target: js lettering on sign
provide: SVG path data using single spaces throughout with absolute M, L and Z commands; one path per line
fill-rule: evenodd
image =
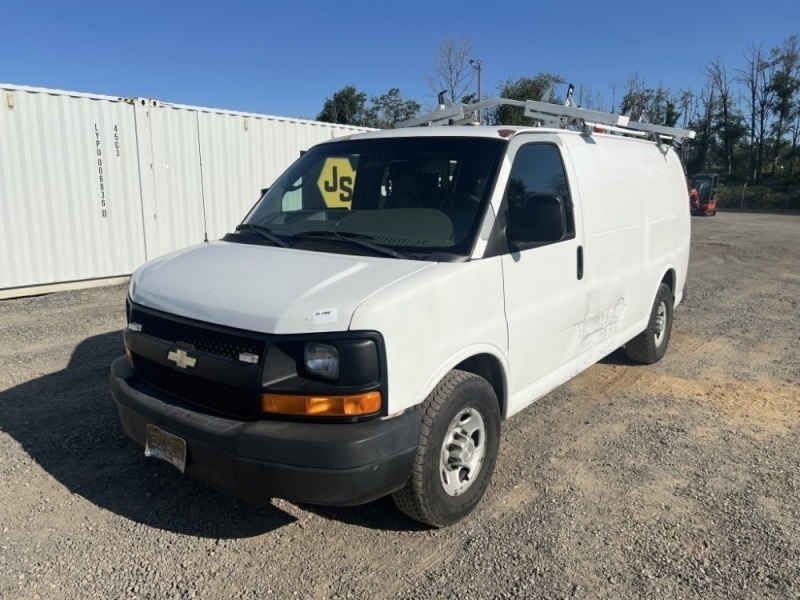
M 339 200 L 343 202 L 348 202 L 352 200 L 354 178 L 352 176 L 339 173 L 338 166 L 333 166 L 331 170 L 331 175 L 330 180 L 323 182 L 325 192 L 332 193 L 338 193 Z

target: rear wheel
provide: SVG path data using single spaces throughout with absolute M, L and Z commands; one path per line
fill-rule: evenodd
M 626 351 L 630 359 L 639 362 L 651 364 L 660 360 L 666 352 L 671 333 L 673 314 L 674 298 L 670 289 L 666 284 L 663 283 L 659 286 L 651 312 L 647 328 L 640 334 L 626 344 Z
M 500 413 L 497 398 L 492 388 L 486 380 L 469 372 L 454 370 L 447 374 L 428 397 L 423 406 L 424 411 L 419 443 L 410 479 L 403 488 L 393 494 L 393 499 L 400 510 L 415 520 L 436 527 L 449 525 L 463 518 L 473 510 L 482 497 L 489 484 L 498 453 L 500 429 Z

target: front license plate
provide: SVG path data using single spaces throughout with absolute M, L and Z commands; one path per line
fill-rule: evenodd
M 152 424 L 148 424 L 145 451 L 145 456 L 158 458 L 166 461 L 173 465 L 183 473 L 185 469 L 187 449 L 185 440 L 161 429 Z

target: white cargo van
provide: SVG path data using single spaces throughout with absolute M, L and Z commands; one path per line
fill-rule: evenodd
M 123 432 L 152 455 L 215 487 L 259 503 L 274 497 L 309 503 L 357 505 L 391 493 L 401 511 L 431 526 L 445 526 L 467 515 L 481 499 L 494 469 L 503 421 L 622 345 L 635 362 L 658 362 L 668 347 L 674 309 L 684 297 L 690 241 L 690 218 L 682 166 L 665 137 L 682 138 L 691 132 L 629 122 L 620 116 L 529 102 L 519 104 L 551 127 L 412 127 L 357 135 L 313 146 L 270 187 L 233 233 L 149 262 L 132 275 L 127 302 L 126 355 L 113 363 L 109 379 Z M 410 123 L 460 122 L 476 107 L 452 107 Z

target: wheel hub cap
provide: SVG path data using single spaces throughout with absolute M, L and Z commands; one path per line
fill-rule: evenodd
M 450 423 L 442 445 L 440 464 L 440 472 L 441 482 L 446 493 L 451 496 L 457 496 L 465 492 L 473 483 L 482 466 L 485 454 L 485 441 L 486 429 L 484 421 L 479 412 L 471 407 L 460 412 Z
M 475 446 L 471 439 L 467 438 L 465 441 L 458 440 L 454 441 L 449 452 L 449 464 L 453 467 L 460 467 L 469 465 L 473 461 L 475 452 Z
M 656 345 L 660 345 L 661 342 L 664 336 L 665 330 L 667 310 L 666 304 L 660 303 L 656 314 L 654 326 L 654 336 Z

